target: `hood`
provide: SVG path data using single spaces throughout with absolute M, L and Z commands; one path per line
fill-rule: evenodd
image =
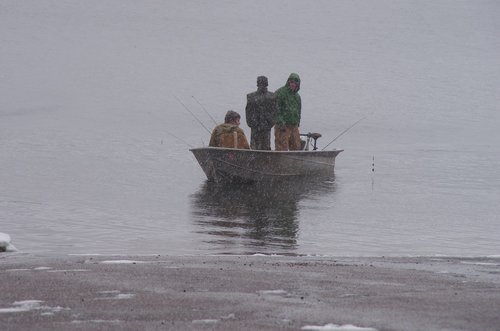
M 227 123 L 223 123 L 217 127 L 217 134 L 231 133 L 232 132 L 237 131 L 238 127 L 237 125 Z
M 288 87 L 288 83 L 290 80 L 294 80 L 298 82 L 298 88 L 297 93 L 300 89 L 300 78 L 298 74 L 296 73 L 291 73 L 288 78 L 286 84 Z

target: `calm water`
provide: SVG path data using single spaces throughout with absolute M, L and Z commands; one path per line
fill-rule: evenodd
M 8 4 L 0 13 L 1 68 L 0 89 L 3 93 L 0 103 L 0 232 L 9 233 L 19 251 L 49 254 L 313 254 L 337 256 L 454 255 L 500 255 L 500 135 L 498 129 L 500 122 L 500 44 L 499 5 L 494 1 L 467 2 L 315 1 L 313 6 L 297 0 L 291 8 L 278 1 L 271 3 L 265 13 L 258 4 L 230 0 L 213 7 L 206 2 L 177 3 L 120 1 L 98 2 L 91 6 L 42 0 Z M 346 150 L 338 156 L 334 178 L 268 185 L 225 186 L 208 183 L 188 147 L 207 144 L 208 134 L 177 100 L 181 100 L 210 129 L 214 124 L 193 96 L 219 121 L 228 108 L 244 112 L 245 94 L 254 90 L 257 75 L 269 75 L 271 91 L 281 86 L 293 70 L 302 76 L 303 119 L 300 130 L 322 133 L 320 148 L 358 119 L 369 116 L 330 147 Z

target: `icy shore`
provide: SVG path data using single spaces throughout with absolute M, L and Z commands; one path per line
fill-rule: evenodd
M 162 329 L 195 330 L 208 328 L 218 330 L 363 330 L 497 330 L 499 322 L 497 308 L 500 304 L 500 258 L 424 258 L 334 258 L 266 256 L 76 256 L 53 258 L 43 258 L 19 253 L 0 255 L 0 329 L 30 330 L 35 326 L 40 329 L 67 330 L 77 325 L 81 329 L 92 329 L 101 326 L 119 329 Z

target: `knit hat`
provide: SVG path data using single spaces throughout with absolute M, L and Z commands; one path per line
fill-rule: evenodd
M 268 84 L 268 78 L 265 76 L 261 76 L 257 77 L 257 86 L 266 86 L 267 88 Z

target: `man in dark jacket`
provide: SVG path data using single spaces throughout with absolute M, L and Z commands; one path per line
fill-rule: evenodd
M 247 124 L 251 129 L 251 134 L 250 145 L 252 149 L 263 150 L 270 150 L 271 129 L 274 125 L 274 121 L 278 111 L 275 94 L 268 91 L 268 79 L 264 76 L 259 76 L 257 79 L 257 91 L 252 93 L 247 94 L 246 115 Z
M 275 149 L 279 151 L 286 150 L 301 150 L 301 142 L 299 130 L 301 115 L 301 98 L 298 92 L 300 88 L 300 78 L 298 74 L 291 73 L 284 87 L 279 88 L 275 93 L 277 98 L 279 112 L 276 118 L 276 123 L 274 128 L 275 138 Z

